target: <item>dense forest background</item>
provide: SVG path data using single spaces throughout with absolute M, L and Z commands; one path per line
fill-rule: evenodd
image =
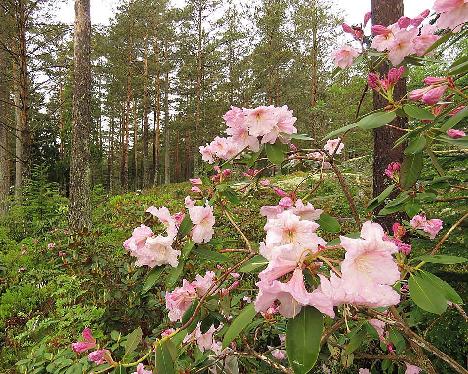
M 184 180 L 193 175 L 198 163 L 198 147 L 221 132 L 223 113 L 232 105 L 247 107 L 259 105 L 289 105 L 297 118 L 299 131 L 309 133 L 318 140 L 331 129 L 354 119 L 355 111 L 365 85 L 365 79 L 352 70 L 333 77 L 329 54 L 339 41 L 340 12 L 330 1 L 314 0 L 265 0 L 242 5 L 235 1 L 219 0 L 189 0 L 183 8 L 172 7 L 166 0 L 122 1 L 109 26 L 92 27 L 92 125 L 91 148 L 92 185 L 102 185 L 112 193 L 144 188 L 152 185 Z M 73 27 L 52 21 L 51 15 L 60 1 L 6 0 L 0 8 L 0 22 L 6 26 L 0 29 L 0 124 L 1 197 L 8 195 L 14 185 L 17 196 L 34 169 L 40 166 L 50 182 L 58 182 L 63 193 L 68 194 L 71 144 L 73 80 Z M 358 154 L 363 141 L 359 137 L 348 144 L 348 155 Z M 366 97 L 363 108 L 371 103 Z

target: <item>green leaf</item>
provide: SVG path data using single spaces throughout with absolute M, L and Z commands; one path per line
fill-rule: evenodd
M 168 344 L 171 342 L 168 340 L 162 340 L 157 344 L 156 351 L 156 368 L 157 374 L 175 374 L 176 372 L 174 366 L 174 361 L 172 356 Z
M 192 228 L 193 226 L 193 224 L 190 218 L 190 216 L 189 214 L 185 214 L 185 216 L 183 220 L 180 225 L 178 233 L 178 235 L 181 239 L 182 238 L 188 234 Z
M 449 255 L 424 255 L 416 258 L 413 260 L 418 260 L 432 263 L 447 264 L 452 264 L 463 263 L 467 261 L 467 259 L 462 257 L 455 256 Z
M 193 253 L 198 257 L 202 259 L 204 259 L 216 262 L 225 262 L 229 260 L 229 257 L 221 253 L 217 252 L 214 250 L 207 249 L 201 246 L 198 246 L 192 250 L 192 254 Z
M 278 142 L 274 144 L 265 144 L 266 153 L 269 160 L 274 164 L 279 165 L 283 162 L 285 158 L 285 154 L 283 146 L 280 142 Z
M 128 335 L 126 340 L 125 347 L 125 356 L 129 355 L 129 354 L 134 352 L 141 341 L 143 336 L 143 333 L 141 327 L 139 327 L 136 329 Z
M 327 136 L 323 138 L 322 141 L 334 138 L 338 135 L 342 133 L 352 129 L 358 127 L 358 123 L 352 123 L 345 126 L 331 132 L 326 135 Z
M 447 136 L 440 136 L 438 139 L 442 142 L 449 144 L 454 145 L 461 148 L 468 148 L 468 136 L 465 136 L 461 138 L 455 139 L 451 138 Z
M 357 124 L 359 128 L 366 129 L 373 129 L 381 127 L 393 121 L 396 117 L 396 113 L 392 111 L 393 112 L 379 112 L 373 113 L 361 119 Z
M 237 194 L 232 188 L 228 186 L 221 194 L 230 202 L 235 205 L 238 205 L 240 202 L 240 200 Z
M 315 308 L 310 306 L 306 306 L 301 309 L 300 313 L 293 318 L 288 320 L 286 336 L 286 349 L 289 363 L 293 369 L 295 374 L 306 374 L 312 369 L 316 362 L 320 351 L 320 343 L 324 325 L 323 320 L 323 315 Z
M 400 193 L 396 198 L 389 202 L 388 203 L 388 204 L 384 207 L 389 208 L 399 205 L 400 205 L 406 201 L 409 197 L 409 195 L 407 191 L 403 191 L 405 192 Z
M 114 369 L 115 370 L 111 372 L 114 374 L 126 374 L 127 372 L 127 371 L 126 367 L 120 365 L 118 366 Z
M 447 300 L 453 303 L 458 304 L 462 304 L 463 302 L 462 298 L 458 294 L 448 283 L 431 273 L 425 271 L 421 271 L 421 275 L 431 282 L 432 282 L 435 287 L 439 290 L 439 292 L 443 294 Z
M 158 267 L 153 269 L 147 274 L 142 290 L 143 294 L 149 291 L 156 283 L 165 269 L 164 267 Z
M 233 321 L 227 330 L 223 338 L 223 342 L 222 343 L 223 349 L 227 347 L 242 331 L 249 324 L 250 324 L 253 319 L 257 313 L 253 303 L 249 303 L 242 311 Z
M 404 112 L 410 117 L 415 118 L 419 120 L 434 120 L 435 116 L 429 111 L 425 109 L 419 107 L 415 105 L 410 104 L 406 104 L 403 108 Z
M 401 354 L 404 350 L 406 347 L 406 343 L 405 339 L 401 333 L 397 330 L 393 328 L 391 328 L 389 334 L 389 338 L 395 347 L 397 353 Z
M 466 60 L 462 61 L 458 64 L 450 68 L 448 75 L 453 76 L 453 75 L 462 74 L 468 72 L 468 60 L 464 59 Z
M 293 134 L 289 137 L 291 137 L 291 139 L 304 140 L 313 140 L 315 139 L 306 134 Z
M 182 274 L 184 267 L 184 263 L 183 259 L 179 259 L 179 262 L 177 267 L 175 268 L 171 268 L 171 269 L 168 274 L 166 280 L 165 285 L 167 289 L 171 289 L 180 277 Z
M 425 148 L 427 141 L 425 137 L 423 135 L 419 135 L 419 136 L 411 140 L 410 141 L 408 147 L 404 150 L 404 154 L 407 155 L 415 154 L 420 152 Z
M 447 298 L 441 293 L 436 285 L 419 271 L 411 275 L 408 282 L 410 290 L 410 296 L 414 303 L 422 309 L 429 312 L 437 314 L 442 314 L 447 308 Z
M 316 221 L 320 226 L 320 228 L 325 231 L 331 233 L 337 233 L 341 231 L 341 227 L 337 219 L 326 213 L 321 213 L 320 218 Z
M 406 155 L 401 166 L 400 175 L 400 183 L 403 189 L 407 190 L 411 188 L 417 181 L 421 172 L 423 165 L 423 158 L 422 153 L 417 153 L 413 155 Z
M 360 347 L 366 335 L 366 331 L 360 326 L 354 333 L 350 334 L 350 340 L 345 349 L 346 354 L 350 354 L 352 353 Z
M 239 270 L 239 272 L 244 273 L 250 273 L 256 270 L 258 270 L 262 269 L 268 265 L 269 261 L 262 256 L 260 255 L 255 255 L 255 256 L 244 264 Z
M 183 247 L 181 252 L 182 254 L 183 259 L 187 259 L 195 245 L 196 244 L 192 241 L 187 241 Z
M 394 189 L 395 188 L 395 184 L 391 184 L 383 191 L 377 196 L 369 202 L 367 209 L 372 210 L 385 200 L 387 198 L 388 198 Z
M 183 315 L 182 318 L 182 323 L 183 325 L 187 323 L 192 317 L 199 303 L 198 299 L 194 300 L 190 306 Z
M 411 198 L 410 200 L 405 203 L 404 209 L 406 213 L 409 217 L 412 217 L 419 213 L 419 212 L 422 208 L 420 204 L 419 203 L 414 200 L 416 199 Z
M 440 127 L 440 131 L 445 132 L 453 127 L 457 124 L 465 117 L 468 115 L 468 106 L 461 110 L 449 119 L 445 124 Z

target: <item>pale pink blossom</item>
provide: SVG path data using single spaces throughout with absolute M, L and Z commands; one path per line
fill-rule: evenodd
M 201 179 L 199 178 L 192 178 L 190 179 L 189 180 L 192 185 L 198 186 L 201 186 L 203 183 Z
M 174 321 L 181 320 L 185 312 L 188 310 L 192 303 L 197 297 L 197 291 L 195 286 L 191 283 L 184 279 L 182 287 L 177 287 L 171 292 L 167 292 L 165 295 L 166 307 L 169 311 L 168 315 L 170 320 L 170 321 Z
M 76 353 L 82 353 L 86 351 L 95 347 L 96 345 L 96 339 L 93 337 L 91 329 L 87 327 L 82 331 L 82 335 L 83 341 L 72 343 L 72 350 Z
M 202 160 L 211 164 L 214 162 L 214 153 L 209 145 L 208 144 L 204 146 L 199 146 L 199 151 L 202 157 Z
M 324 148 L 324 150 L 328 152 L 330 155 L 335 154 L 341 154 L 342 151 L 344 147 L 344 143 L 341 140 L 341 138 L 338 138 L 334 139 L 329 139 L 325 145 Z
M 184 204 L 187 209 L 189 209 L 195 206 L 195 202 L 192 200 L 190 196 L 186 196 L 185 201 L 184 199 Z
M 269 246 L 262 242 L 259 250 L 261 255 L 269 261 L 268 265 L 264 270 L 259 273 L 260 280 L 264 281 L 271 282 L 295 270 L 300 262 L 304 260 L 307 255 L 312 252 L 303 248 L 302 246 L 290 244 L 282 245 L 273 245 Z
M 93 362 L 98 365 L 108 362 L 107 358 L 110 357 L 110 352 L 107 350 L 96 350 L 88 355 L 88 360 Z
M 134 229 L 130 238 L 125 241 L 123 245 L 126 250 L 130 251 L 134 251 L 142 248 L 145 244 L 147 238 L 152 236 L 153 234 L 152 230 L 148 227 L 142 224 L 142 225 Z
M 405 374 L 419 374 L 421 370 L 418 366 L 412 365 L 406 362 L 405 361 L 406 369 Z
M 220 324 L 217 329 L 214 325 L 211 325 L 209 329 L 204 333 L 202 333 L 200 327 L 202 322 L 198 322 L 198 323 L 195 329 L 192 333 L 186 335 L 183 341 L 185 343 L 195 342 L 202 353 L 203 351 L 217 349 L 217 345 L 214 339 L 213 334 L 218 331 L 223 327 L 223 324 Z
M 277 138 L 279 137 L 281 141 L 286 142 L 290 140 L 290 135 L 296 133 L 297 133 L 297 128 L 293 126 L 297 119 L 297 118 L 293 116 L 293 112 L 285 105 L 274 109 L 277 121 L 269 132 L 262 137 L 261 144 L 268 143 L 272 144 L 276 142 Z
M 363 26 L 366 27 L 366 26 L 368 22 L 371 18 L 372 17 L 372 13 L 369 11 L 370 12 L 366 12 L 364 16 Z
M 437 20 L 436 25 L 439 29 L 451 29 L 455 32 L 459 32 L 464 23 L 468 21 L 468 2 L 465 0 L 436 0 L 433 6 L 433 8 L 436 12 L 441 14 Z
M 397 265 L 392 256 L 398 250 L 395 244 L 384 240 L 384 230 L 379 224 L 368 221 L 363 224 L 361 232 L 361 239 L 352 239 L 344 236 L 340 236 L 341 244 L 346 251 L 345 258 L 341 264 L 342 276 L 343 281 L 348 292 L 354 291 L 366 287 L 373 284 L 382 285 L 393 285 L 400 277 L 400 273 Z
M 255 301 L 255 310 L 259 312 L 266 311 L 277 300 L 280 304 L 277 310 L 285 317 L 292 318 L 298 314 L 303 306 L 308 305 L 309 301 L 309 294 L 305 288 L 303 276 L 301 269 L 295 269 L 291 278 L 287 283 L 283 283 L 276 280 L 272 282 L 262 281 L 257 282 L 256 284 L 259 288 L 259 292 Z
M 432 25 L 426 25 L 421 28 L 420 35 L 415 37 L 413 40 L 413 48 L 415 53 L 419 56 L 423 56 L 426 52 L 440 37 L 440 36 L 434 34 L 436 27 Z
M 373 25 L 371 30 L 374 35 L 372 40 L 371 47 L 375 49 L 380 52 L 382 52 L 389 49 L 395 39 L 394 33 L 400 28 L 393 26 L 387 27 L 380 25 Z
M 394 39 L 388 47 L 388 58 L 394 66 L 399 65 L 403 60 L 407 56 L 413 53 L 413 39 L 418 35 L 418 29 L 415 28 L 410 30 L 403 30 L 397 31 L 394 35 Z
M 197 295 L 200 297 L 204 296 L 208 290 L 213 284 L 215 276 L 215 273 L 212 271 L 207 271 L 203 277 L 202 276 L 197 274 L 194 281 L 193 280 L 192 284 L 196 289 Z
M 214 233 L 213 227 L 215 223 L 215 218 L 213 214 L 213 207 L 208 205 L 206 206 L 197 206 L 189 207 L 189 212 L 190 218 L 194 226 L 192 230 L 192 240 L 196 243 L 206 243 L 210 241 Z
M 230 107 L 232 108 L 223 115 L 223 119 L 225 120 L 227 126 L 232 128 L 245 126 L 245 124 L 246 120 L 244 111 L 240 108 L 232 106 Z
M 454 129 L 450 129 L 448 130 L 447 131 L 447 136 L 453 139 L 457 139 L 466 136 L 465 132 L 462 130 Z
M 278 205 L 276 206 L 264 206 L 260 208 L 260 214 L 263 216 L 267 217 L 267 219 L 270 219 L 277 218 L 278 214 L 282 213 L 284 211 L 284 207 Z
M 360 367 L 359 372 L 358 374 L 371 374 L 370 370 L 366 368 L 361 368 Z
M 191 192 L 196 193 L 200 193 L 203 191 L 197 186 L 192 186 L 191 188 Z
M 439 219 L 435 219 L 427 220 L 425 215 L 416 215 L 411 219 L 410 224 L 414 229 L 418 229 L 422 230 L 427 233 L 428 233 L 431 240 L 435 238 L 439 232 L 443 227 L 443 221 Z
M 319 219 L 321 214 L 323 213 L 323 210 L 319 209 L 315 209 L 313 205 L 310 203 L 304 204 L 301 199 L 297 199 L 294 206 L 291 210 L 295 215 L 299 216 L 301 220 L 305 220 L 314 221 Z
M 139 363 L 137 366 L 136 371 L 131 374 L 151 374 L 154 373 L 150 370 L 145 370 L 144 365 L 143 363 Z
M 172 335 L 176 330 L 173 328 L 167 328 L 169 329 L 165 329 L 161 334 L 161 337 L 164 337 Z
M 173 215 L 172 216 L 167 207 L 161 207 L 159 208 L 152 206 L 145 211 L 151 214 L 159 220 L 167 230 L 168 237 L 173 238 L 177 235 L 178 228 L 177 227 L 177 223 Z
M 261 179 L 263 180 L 259 180 L 261 181 L 259 182 L 261 186 L 266 187 L 270 185 L 270 181 L 267 179 Z
M 294 205 L 294 203 L 292 199 L 288 196 L 287 197 L 283 197 L 279 202 L 278 205 L 286 209 L 287 209 Z
M 178 258 L 181 252 L 172 248 L 174 237 L 158 235 L 147 238 L 144 246 L 131 252 L 131 256 L 137 257 L 136 266 L 147 266 L 151 268 L 167 264 L 171 265 L 173 267 L 177 267 L 178 263 Z
M 265 135 L 272 131 L 274 127 L 278 122 L 277 113 L 274 106 L 260 106 L 254 109 L 243 109 L 244 113 L 246 116 L 246 122 L 249 128 L 249 134 L 256 137 Z
M 355 58 L 360 54 L 358 50 L 349 45 L 344 45 L 339 49 L 338 49 L 331 53 L 334 60 L 335 65 L 341 68 L 345 68 L 352 65 Z
M 306 220 L 301 220 L 300 217 L 289 211 L 285 211 L 277 215 L 278 218 L 270 219 L 265 226 L 265 230 L 267 233 L 265 241 L 267 245 L 298 244 L 310 249 L 316 250 L 319 241 L 317 236 L 314 232 L 319 226 L 317 223 Z
M 271 352 L 272 356 L 278 360 L 284 360 L 286 357 L 286 352 L 285 350 L 277 349 L 273 349 Z M 267 348 L 271 349 L 274 347 L 269 347 Z
M 384 339 L 385 326 L 385 322 L 378 319 L 370 319 L 369 322 L 371 326 L 375 329 L 379 337 L 379 339 L 383 341 Z

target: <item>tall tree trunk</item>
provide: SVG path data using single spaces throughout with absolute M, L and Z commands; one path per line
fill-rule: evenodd
M 145 188 L 150 185 L 151 170 L 149 166 L 149 142 L 148 135 L 149 131 L 148 116 L 148 34 L 146 34 L 145 39 L 144 64 L 144 82 L 143 105 L 143 119 L 142 146 L 143 150 L 142 171 L 143 180 L 142 187 Z
M 203 43 L 202 39 L 203 35 L 202 19 L 204 2 L 201 0 L 199 0 L 197 4 L 198 7 L 197 12 L 197 31 L 198 35 L 197 46 L 197 65 L 196 88 L 195 103 L 196 107 L 195 120 L 195 133 L 194 142 L 193 167 L 194 172 L 196 172 L 198 168 L 198 163 L 199 159 L 197 146 L 198 147 L 200 140 L 200 132 L 203 129 L 200 129 L 201 123 L 201 103 L 202 91 L 203 47 Z
M 17 65 L 13 62 L 12 66 L 12 70 L 14 79 L 14 94 L 13 94 L 15 114 L 15 195 L 17 198 L 21 196 L 21 189 L 23 185 L 23 178 L 24 174 L 23 172 L 24 166 L 23 153 L 22 128 L 23 124 L 21 118 L 21 103 L 19 90 L 18 77 L 18 70 Z
M 65 126 L 64 117 L 64 102 L 63 85 L 63 81 L 60 82 L 59 95 L 59 106 L 60 104 L 59 111 L 59 139 L 60 143 L 59 148 L 59 154 L 60 160 L 64 160 L 64 130 Z
M 387 181 L 384 172 L 388 164 L 393 161 L 401 161 L 403 157 L 403 153 L 404 145 L 393 147 L 395 141 L 401 136 L 401 132 L 391 127 L 384 126 L 373 131 L 374 137 L 373 170 L 373 196 L 379 195 L 387 186 Z M 372 22 L 373 25 L 380 24 L 386 26 L 396 22 L 404 13 L 404 9 L 403 0 L 396 0 L 392 1 L 382 0 L 371 0 Z M 406 93 L 406 82 L 402 78 L 395 87 L 394 94 L 397 99 L 403 97 Z M 374 91 L 373 96 L 373 105 L 374 109 L 381 109 L 387 105 L 387 101 Z M 388 231 L 396 218 L 391 214 L 387 216 L 376 218 Z M 404 128 L 408 125 L 405 118 L 398 117 L 392 124 L 397 127 Z M 379 65 L 379 73 L 382 76 L 388 73 L 389 67 L 388 63 L 384 63 Z M 377 207 L 375 211 L 377 213 L 382 207 Z
M 7 103 L 10 89 L 10 86 L 4 81 L 0 86 L 0 214 L 4 214 L 7 209 L 7 200 L 9 192 L 10 182 L 10 173 L 8 147 L 8 132 L 6 124 L 10 122 L 10 107 Z M 0 50 L 0 68 L 3 72 L 8 70 L 8 63 L 6 59 L 6 53 L 2 50 Z
M 169 75 L 169 70 L 166 65 L 165 79 L 164 106 L 164 131 L 165 137 L 164 148 L 164 183 L 169 185 L 170 181 L 170 143 L 169 120 L 169 92 L 170 88 Z M 165 62 L 167 65 L 168 59 L 168 47 L 166 42 L 164 52 Z
M 110 194 L 112 194 L 114 189 L 113 175 L 114 157 L 114 130 L 115 124 L 113 115 L 110 120 L 109 139 L 109 144 L 108 165 L 108 187 Z
M 70 191 L 69 218 L 71 227 L 76 231 L 91 227 L 91 207 L 90 203 L 91 185 L 90 155 L 89 142 L 92 118 L 90 109 L 91 93 L 91 71 L 90 54 L 91 32 L 90 9 L 90 0 L 75 0 L 74 48 L 74 77 L 73 100 L 73 120 L 70 174 Z
M 318 78 L 318 60 L 317 62 L 318 56 L 317 29 L 318 20 L 317 13 L 317 5 L 315 0 L 313 0 L 312 3 L 313 8 L 312 31 L 312 40 L 311 57 L 310 55 L 311 61 L 311 74 L 310 89 L 311 99 L 310 103 L 313 108 L 316 104 L 317 100 Z
M 153 184 L 156 185 L 160 183 L 160 123 L 161 107 L 160 103 L 161 95 L 160 65 L 159 58 L 159 47 L 157 41 L 155 41 L 154 46 L 154 51 L 156 58 L 155 88 L 154 101 L 154 106 L 153 110 L 154 114 L 154 127 L 153 150 Z
M 134 146 L 133 145 L 134 155 L 133 153 L 134 158 L 133 162 L 134 166 L 134 190 L 137 190 L 139 186 L 138 185 L 139 176 L 138 159 L 138 122 L 136 106 L 136 101 L 137 100 L 133 99 L 133 136 L 134 136 L 133 140 Z
M 128 54 L 127 77 L 127 93 L 125 109 L 125 114 L 122 131 L 122 135 L 123 139 L 122 143 L 121 160 L 121 169 L 120 176 L 121 188 L 123 192 L 128 191 L 129 184 L 128 179 L 129 145 L 129 130 L 130 114 L 130 110 L 132 95 L 131 67 L 132 59 L 132 50 L 133 46 L 132 37 L 130 34 L 130 40 Z

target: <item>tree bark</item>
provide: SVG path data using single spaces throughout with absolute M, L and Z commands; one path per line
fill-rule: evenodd
M 108 187 L 110 194 L 112 194 L 114 189 L 113 175 L 114 157 L 114 128 L 115 126 L 114 117 L 111 117 L 110 121 L 109 140 L 109 144 L 108 165 Z
M 146 34 L 145 39 L 144 64 L 144 83 L 143 106 L 143 121 L 142 144 L 143 151 L 142 170 L 143 182 L 142 187 L 147 188 L 150 184 L 150 177 L 149 156 L 148 152 L 149 148 L 149 144 L 148 135 L 149 131 L 148 116 L 148 34 Z
M 401 161 L 403 157 L 403 153 L 404 145 L 393 148 L 394 142 L 401 136 L 401 132 L 388 126 L 384 126 L 373 131 L 374 144 L 373 163 L 373 197 L 378 196 L 387 186 L 388 180 L 385 176 L 384 172 L 388 164 L 394 161 Z M 371 0 L 372 22 L 373 25 L 379 24 L 387 26 L 396 22 L 404 13 L 404 9 L 403 0 L 396 0 L 392 1 L 384 0 Z M 397 100 L 406 94 L 406 81 L 402 78 L 395 87 L 394 92 L 394 96 Z M 374 109 L 380 109 L 384 107 L 388 104 L 386 100 L 374 91 L 373 96 L 373 105 Z M 384 226 L 385 229 L 390 230 L 396 216 L 389 215 L 384 217 L 378 217 L 377 221 Z M 391 124 L 404 129 L 407 125 L 406 119 L 398 117 Z M 388 63 L 384 63 L 379 66 L 378 73 L 382 76 L 387 75 L 389 68 Z M 381 208 L 379 205 L 374 212 L 377 213 Z
M 4 214 L 7 210 L 7 199 L 9 194 L 10 180 L 9 153 L 8 155 L 8 132 L 6 126 L 3 124 L 9 122 L 11 109 L 7 103 L 10 90 L 10 86 L 5 82 L 0 85 L 0 214 Z M 7 72 L 9 64 L 6 57 L 6 52 L 0 49 L 0 69 Z
M 160 134 L 161 100 L 161 88 L 160 71 L 159 52 L 159 48 L 157 40 L 154 43 L 154 50 L 156 58 L 155 88 L 154 101 L 154 127 L 153 150 L 153 184 L 156 185 L 160 183 Z
M 134 146 L 133 144 L 134 155 L 133 153 L 134 158 L 133 162 L 134 166 L 134 190 L 137 190 L 139 186 L 138 187 L 138 182 L 139 178 L 138 175 L 139 171 L 138 164 L 138 149 L 137 151 L 138 145 L 138 123 L 136 105 L 136 101 L 137 100 L 133 99 L 133 111 L 132 109 L 133 115 L 133 140 Z
M 133 45 L 132 37 L 130 34 L 130 40 L 128 54 L 127 79 L 127 93 L 125 109 L 125 114 L 123 123 L 122 134 L 122 151 L 120 180 L 121 184 L 121 188 L 123 192 L 128 191 L 129 184 L 128 177 L 129 149 L 129 134 L 130 110 L 132 95 L 131 65 L 132 61 L 132 51 Z
M 90 153 L 89 144 L 92 118 L 90 109 L 91 93 L 91 68 L 90 55 L 91 33 L 90 8 L 90 0 L 75 0 L 74 48 L 74 76 L 73 99 L 73 119 L 70 176 L 70 188 L 69 219 L 71 228 L 76 231 L 91 227 L 91 206 L 90 202 L 91 186 Z
M 170 143 L 169 120 L 169 91 L 170 87 L 169 76 L 169 70 L 166 65 L 164 95 L 164 133 L 165 137 L 164 146 L 164 183 L 169 185 L 170 181 Z M 167 66 L 168 58 L 168 47 L 166 42 L 164 53 L 165 61 Z

